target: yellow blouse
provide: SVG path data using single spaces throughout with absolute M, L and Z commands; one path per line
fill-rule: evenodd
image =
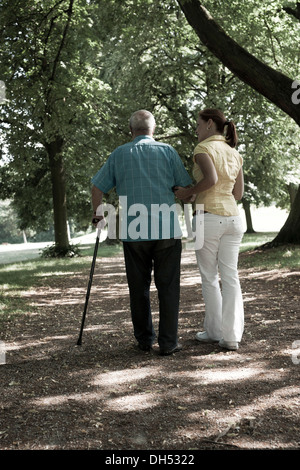
M 204 210 L 211 213 L 219 215 L 230 216 L 239 214 L 237 204 L 232 192 L 237 176 L 243 164 L 243 160 L 238 151 L 227 144 L 224 136 L 218 135 L 214 135 L 199 143 L 195 148 L 193 160 L 194 161 L 193 174 L 194 178 L 198 182 L 203 179 L 203 175 L 199 166 L 195 161 L 195 155 L 201 153 L 205 153 L 209 155 L 216 169 L 218 177 L 218 182 L 211 188 L 198 194 L 195 201 L 196 204 L 204 204 Z

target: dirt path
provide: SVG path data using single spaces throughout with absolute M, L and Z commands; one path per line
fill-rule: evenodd
M 245 334 L 238 352 L 227 352 L 216 345 L 201 345 L 193 339 L 203 322 L 203 306 L 200 281 L 193 252 L 186 250 L 183 254 L 180 326 L 180 337 L 185 349 L 173 356 L 160 357 L 155 350 L 144 354 L 135 347 L 128 307 L 128 292 L 122 258 L 100 259 L 96 266 L 82 346 L 76 346 L 81 320 L 89 272 L 45 279 L 44 285 L 26 293 L 30 311 L 7 325 L 1 335 L 6 347 L 6 364 L 0 365 L 1 408 L 0 413 L 0 450 L 87 449 L 127 450 L 268 449 L 300 449 L 299 399 L 300 393 L 299 271 L 272 270 L 256 272 L 243 266 L 247 255 L 241 255 L 240 274 L 245 304 Z M 157 300 L 153 289 L 153 313 L 157 325 Z

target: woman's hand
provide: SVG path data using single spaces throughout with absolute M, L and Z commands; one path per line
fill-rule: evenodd
M 196 194 L 191 194 L 191 188 L 186 188 L 178 186 L 177 185 L 174 189 L 174 193 L 177 198 L 184 201 L 186 203 L 192 202 L 195 200 L 196 196 Z

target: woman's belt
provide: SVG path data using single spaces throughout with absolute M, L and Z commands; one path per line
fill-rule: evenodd
M 203 214 L 208 213 L 210 212 L 206 211 L 202 211 L 204 212 L 197 210 L 195 210 L 192 215 L 193 216 L 198 215 L 196 214 L 205 213 Z

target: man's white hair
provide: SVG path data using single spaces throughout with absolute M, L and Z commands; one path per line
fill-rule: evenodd
M 155 119 L 151 112 L 150 112 L 146 110 L 138 110 L 131 115 L 129 122 L 130 127 L 132 131 L 154 130 L 155 126 Z

